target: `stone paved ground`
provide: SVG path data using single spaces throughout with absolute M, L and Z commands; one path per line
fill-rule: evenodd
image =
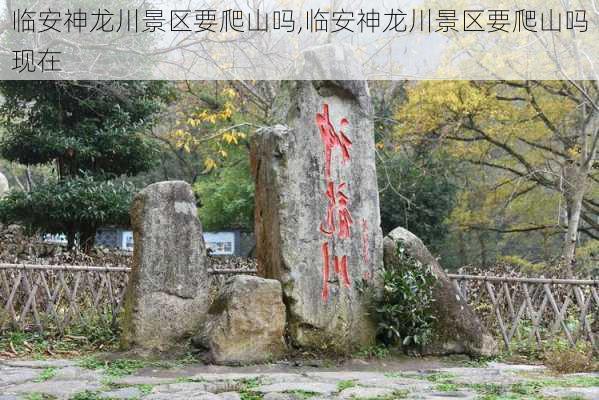
M 262 400 L 349 399 L 385 400 L 400 399 L 478 399 L 491 400 L 524 399 L 599 399 L 599 373 L 564 375 L 556 376 L 540 366 L 518 365 L 492 363 L 482 366 L 465 367 L 440 360 L 413 360 L 377 362 L 352 361 L 336 367 L 312 366 L 298 366 L 287 364 L 235 368 L 198 365 L 175 366 L 167 369 L 155 363 L 150 365 L 139 362 L 118 360 L 107 364 L 88 359 L 81 361 L 63 360 L 41 361 L 0 361 L 0 400 L 30 400 L 67 399 L 80 400 L 119 399 L 167 400 Z

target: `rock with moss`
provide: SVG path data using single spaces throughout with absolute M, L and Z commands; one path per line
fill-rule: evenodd
M 475 313 L 462 296 L 458 293 L 438 261 L 429 251 L 421 240 L 415 235 L 403 228 L 395 228 L 384 240 L 384 259 L 385 265 L 391 265 L 397 262 L 397 246 L 404 246 L 407 253 L 424 265 L 429 265 L 437 280 L 432 290 L 433 302 L 432 312 L 435 318 L 434 339 L 423 348 L 423 353 L 440 355 L 465 353 L 476 356 L 491 356 L 497 354 L 498 350 L 497 342 L 483 325 Z
M 171 181 L 158 183 L 148 186 L 135 197 L 131 211 L 131 219 L 134 235 L 134 250 L 131 275 L 125 298 L 122 343 L 123 348 L 152 352 L 169 350 L 180 346 L 203 326 L 209 305 L 209 295 L 210 279 L 201 224 L 197 216 L 196 200 L 190 186 L 185 182 Z
M 240 365 L 270 361 L 278 359 L 285 353 L 286 347 L 284 339 L 286 316 L 286 312 L 282 297 L 282 291 L 280 282 L 247 275 L 239 275 L 228 280 L 209 309 L 208 319 L 206 325 L 205 342 L 210 351 L 212 361 L 218 364 L 227 364 Z

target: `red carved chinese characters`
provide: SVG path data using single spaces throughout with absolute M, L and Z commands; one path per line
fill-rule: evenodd
M 337 147 L 341 148 L 344 163 L 350 160 L 350 155 L 349 151 L 352 144 L 351 140 L 344 134 L 343 129 L 350 124 L 346 118 L 341 119 L 340 124 L 341 128 L 338 134 L 330 120 L 329 109 L 328 104 L 324 104 L 322 113 L 316 113 L 316 121 L 320 131 L 322 141 L 325 146 L 325 179 L 330 182 L 331 172 L 332 151 Z
M 331 178 L 331 167 L 333 151 L 337 148 L 341 150 L 342 165 L 351 160 L 350 151 L 353 142 L 345 134 L 343 129 L 349 125 L 349 121 L 345 118 L 341 118 L 339 131 L 336 130 L 330 119 L 328 104 L 324 104 L 322 113 L 316 113 L 316 121 L 325 150 L 325 174 L 326 190 L 325 195 L 328 201 L 325 221 L 320 224 L 320 232 L 328 238 L 322 245 L 323 269 L 323 278 L 322 297 L 324 301 L 328 300 L 330 292 L 329 287 L 331 256 L 333 260 L 334 272 L 340 277 L 345 287 L 351 286 L 347 255 L 335 255 L 331 254 L 329 241 L 336 237 L 341 240 L 351 239 L 351 227 L 353 223 L 352 216 L 348 208 L 350 201 L 346 193 L 347 183 L 342 182 L 337 184 Z

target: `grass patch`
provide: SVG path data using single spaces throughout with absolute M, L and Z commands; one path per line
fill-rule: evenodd
M 24 400 L 54 400 L 55 398 L 54 396 L 46 395 L 48 394 L 36 393 L 28 393 L 24 398 Z
M 440 392 L 454 392 L 458 390 L 459 389 L 458 385 L 457 385 L 453 383 L 442 383 L 437 385 L 436 384 L 435 390 L 439 391 Z
M 386 373 L 385 372 L 384 377 L 391 379 L 410 378 L 414 378 L 415 376 L 416 375 L 402 372 L 393 372 L 391 373 Z
M 79 364 L 80 367 L 93 370 L 102 369 L 107 376 L 116 378 L 133 374 L 138 370 L 148 366 L 147 362 L 139 360 L 120 359 L 109 361 L 103 361 L 93 357 L 89 357 L 82 360 Z
M 337 383 L 337 390 L 340 392 L 346 389 L 348 389 L 357 386 L 356 382 L 352 380 L 344 380 Z
M 85 391 L 75 394 L 72 398 L 71 396 L 70 400 L 107 400 L 103 398 L 98 394 L 98 393 L 90 391 Z
M 142 394 L 142 396 L 146 396 L 146 395 L 150 394 L 154 387 L 154 385 L 146 384 L 141 384 L 136 386 L 140 391 Z
M 95 318 L 83 318 L 87 322 L 70 326 L 62 335 L 52 328 L 52 324 L 48 322 L 48 328 L 43 333 L 15 330 L 4 332 L 0 337 L 0 352 L 11 355 L 16 358 L 44 359 L 55 357 L 76 357 L 101 351 L 109 351 L 116 350 L 118 346 L 118 332 L 112 327 L 111 319 L 94 317 Z
M 262 384 L 260 378 L 249 378 L 247 379 L 243 379 L 239 381 L 242 386 L 241 390 L 239 392 L 241 400 L 263 400 L 263 395 L 259 393 L 254 390 Z
M 493 383 L 480 383 L 478 384 L 469 384 L 465 386 L 476 391 L 480 394 L 484 396 L 499 396 L 507 393 L 507 390 L 501 385 Z
M 369 399 L 364 399 L 367 400 L 393 400 L 406 398 L 408 396 L 409 392 L 408 390 L 395 390 L 390 394 L 386 396 L 382 396 Z
M 299 399 L 309 399 L 314 397 L 318 395 L 318 393 L 308 391 L 300 390 L 293 390 L 295 391 L 290 391 L 285 393 L 290 394 Z
M 261 394 L 253 392 L 240 392 L 240 399 L 243 400 L 262 400 L 263 398 L 263 396 Z
M 104 370 L 104 374 L 110 377 L 115 378 L 130 375 L 143 368 L 153 368 L 168 369 L 180 367 L 196 362 L 198 360 L 190 354 L 181 359 L 169 361 L 159 360 L 161 361 L 153 361 L 134 359 L 101 360 L 94 356 L 86 357 L 80 360 L 79 365 L 80 367 L 92 370 L 96 370 L 100 369 Z M 185 379 L 189 378 L 180 378 Z
M 444 372 L 437 372 L 439 373 L 434 373 L 426 375 L 424 378 L 430 382 L 434 383 L 445 384 L 453 383 L 453 379 L 455 378 L 455 375 L 450 373 Z
M 55 376 L 57 371 L 56 368 L 50 367 L 44 369 L 39 376 L 35 381 L 36 382 L 43 382 L 47 381 L 51 379 Z

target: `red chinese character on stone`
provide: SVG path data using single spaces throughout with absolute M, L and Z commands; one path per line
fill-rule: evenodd
M 323 104 L 323 113 L 317 113 L 316 120 L 325 149 L 325 172 L 326 190 L 325 195 L 328 201 L 325 221 L 320 224 L 320 232 L 330 238 L 336 236 L 340 239 L 349 239 L 351 235 L 351 227 L 353 223 L 353 218 L 348 208 L 349 198 L 345 193 L 347 183 L 336 184 L 331 178 L 331 169 L 332 155 L 335 148 L 340 148 L 343 164 L 350 160 L 350 150 L 352 143 L 343 130 L 350 122 L 345 118 L 341 119 L 339 132 L 331 123 L 328 104 Z M 322 298 L 326 303 L 330 293 L 329 284 L 332 257 L 334 271 L 336 275 L 340 277 L 345 287 L 351 287 L 347 255 L 340 256 L 331 254 L 329 241 L 323 243 L 321 250 L 323 261 L 323 275 Z
M 322 298 L 325 302 L 328 301 L 329 296 L 330 262 L 330 248 L 328 242 L 324 242 L 322 246 L 323 268 L 323 275 Z M 346 256 L 338 257 L 340 256 L 333 256 L 334 270 L 337 275 L 341 277 L 345 287 L 349 288 L 351 285 L 348 268 L 348 257 Z
M 330 119 L 329 108 L 328 104 L 323 104 L 323 113 L 317 113 L 316 117 L 316 121 L 319 128 L 322 140 L 325 146 L 325 178 L 329 181 L 331 174 L 331 166 L 332 152 L 336 147 L 340 147 L 342 152 L 343 162 L 350 160 L 350 155 L 349 151 L 352 144 L 352 141 L 344 134 L 343 129 L 350 124 L 346 118 L 341 118 L 339 132 L 337 132 Z
M 350 238 L 351 234 L 351 227 L 353 220 L 350 212 L 347 207 L 349 202 L 348 198 L 343 192 L 347 184 L 343 183 L 338 187 L 337 198 L 338 196 L 338 205 L 339 227 L 338 237 L 341 239 L 346 239 Z
M 320 229 L 321 233 L 330 236 L 337 232 L 340 239 L 346 239 L 351 237 L 351 227 L 353 220 L 350 212 L 348 209 L 349 199 L 343 191 L 348 186 L 344 183 L 338 185 L 337 191 L 335 194 L 335 187 L 333 182 L 328 182 L 326 196 L 328 200 L 326 222 L 321 224 Z M 338 221 L 339 228 L 338 233 L 334 221 Z M 337 211 L 337 218 L 335 218 L 335 211 Z

